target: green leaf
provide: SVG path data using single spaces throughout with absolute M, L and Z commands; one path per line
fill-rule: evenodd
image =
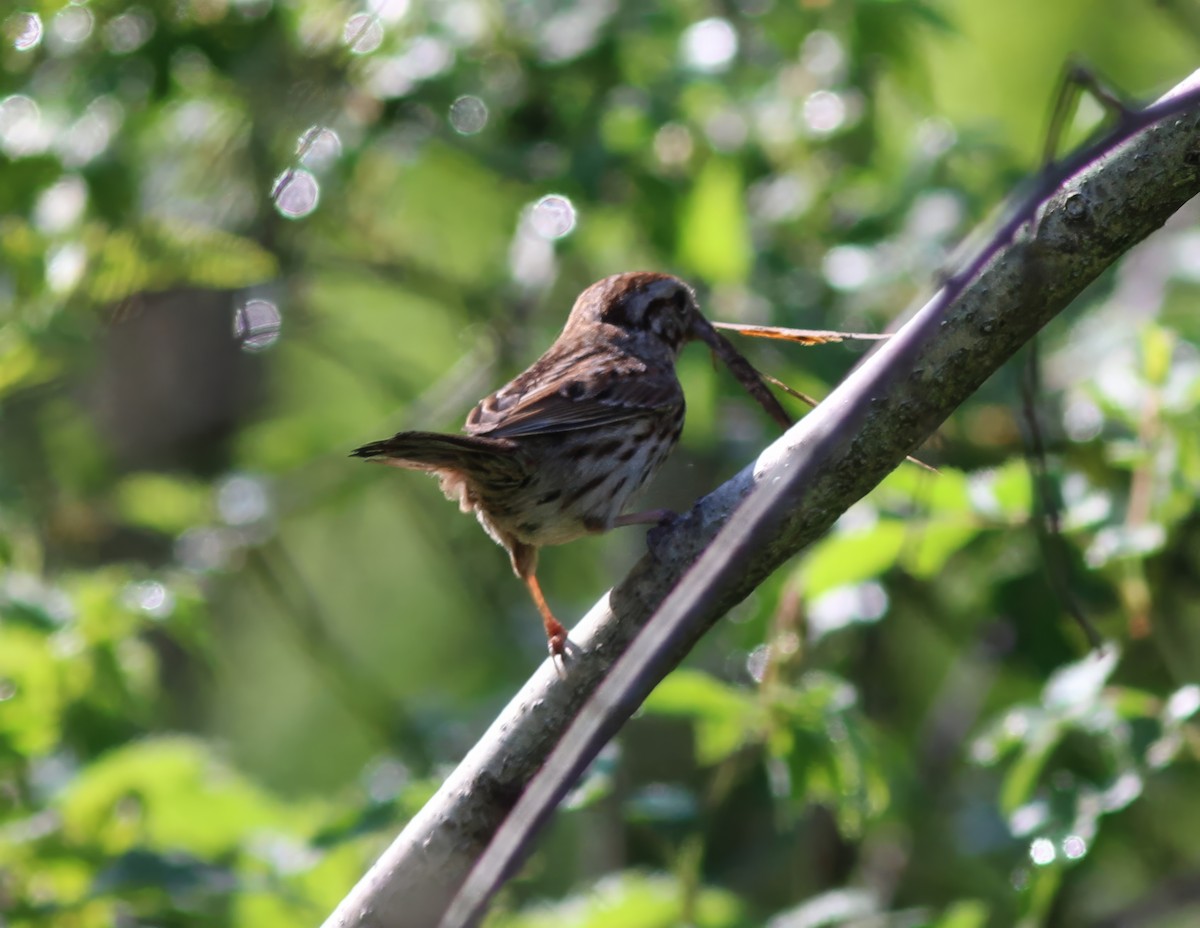
M 142 291 L 168 289 L 185 285 L 224 289 L 235 289 L 269 281 L 279 272 L 274 256 L 249 239 L 216 228 L 178 222 L 161 221 L 113 231 L 94 223 L 86 232 L 85 241 L 92 258 L 90 270 L 84 282 L 84 289 L 93 300 L 102 303 L 116 302 Z
M 58 800 L 65 832 L 75 841 L 119 854 L 137 847 L 161 851 L 183 851 L 203 857 L 231 852 L 255 830 L 299 825 L 313 817 L 296 804 L 289 811 L 215 759 L 203 743 L 185 736 L 153 738 L 124 745 L 82 770 Z
M 32 384 L 44 382 L 52 378 L 58 371 L 57 365 L 43 357 L 32 341 L 14 327 L 0 327 L 0 397 L 17 387 L 26 387 Z
M 1162 703 L 1161 699 L 1150 691 L 1128 687 L 1112 686 L 1106 688 L 1106 702 L 1119 717 L 1126 720 L 1152 718 L 1157 714 Z
M 5 697 L 0 703 L 0 756 L 6 748 L 30 757 L 41 756 L 49 752 L 58 740 L 67 697 L 46 635 L 28 628 L 15 625 L 7 620 L 5 607 L 0 603 L 0 687 Z
M 560 902 L 536 904 L 524 912 L 495 915 L 486 922 L 487 928 L 565 928 L 675 928 L 682 924 L 684 889 L 676 879 L 663 875 L 625 871 L 605 877 L 587 889 Z M 744 925 L 741 902 L 732 893 L 721 889 L 701 887 L 693 899 L 692 925 L 696 928 L 734 928 Z
M 1174 333 L 1157 325 L 1147 324 L 1141 331 L 1142 365 L 1146 382 L 1155 387 L 1162 387 L 1166 383 L 1171 367 L 1171 361 L 1177 337 Z
M 1022 740 L 1020 753 L 1005 775 L 999 798 L 1001 811 L 1006 815 L 1010 815 L 1032 798 L 1045 764 L 1050 754 L 1060 741 L 1062 733 L 1061 727 L 1053 722 L 1045 721 L 1037 726 Z
M 933 514 L 951 514 L 960 516 L 971 511 L 970 485 L 968 476 L 965 472 L 951 468 L 940 469 L 935 475 L 914 466 L 896 468 L 873 492 L 871 499 L 880 501 L 882 505 Z
M 370 800 L 363 805 L 346 810 L 344 815 L 326 824 L 312 836 L 310 843 L 317 848 L 331 848 L 366 835 L 374 834 L 394 825 L 399 815 L 397 804 L 393 799 L 379 801 Z
M 843 833 L 849 836 L 861 834 L 865 824 L 885 810 L 889 801 L 889 790 L 872 729 L 857 711 L 857 692 L 849 683 L 831 674 L 813 672 L 805 675 L 798 687 L 778 690 L 771 705 L 789 727 L 785 730 L 791 737 L 772 737 L 767 744 L 773 754 L 786 762 L 790 773 L 792 799 L 802 803 L 817 802 L 826 805 L 834 814 Z
M 906 538 L 917 531 L 901 520 L 882 519 L 865 528 L 838 532 L 823 539 L 814 546 L 801 567 L 802 588 L 807 599 L 811 600 L 834 588 L 855 584 L 881 575 L 895 564 L 903 549 Z
M 211 489 L 206 483 L 181 477 L 148 472 L 127 476 L 114 490 L 115 504 L 120 515 L 130 524 L 172 535 L 178 534 L 190 527 L 212 519 Z
M 1028 466 L 1023 459 L 1015 459 L 994 470 L 973 474 L 970 483 L 975 509 L 985 516 L 1003 517 L 1011 521 L 1018 521 L 1028 518 L 1033 502 L 1033 488 Z
M 643 707 L 646 712 L 665 716 L 693 719 L 695 726 L 697 760 L 703 764 L 713 764 L 739 749 L 760 730 L 761 707 L 752 694 L 726 684 L 703 672 L 690 670 L 678 670 L 667 677 L 653 692 Z
M 932 928 L 984 928 L 988 922 L 991 908 L 984 902 L 980 900 L 963 900 L 949 905 L 941 916 L 933 924 Z
M 971 521 L 955 522 L 950 521 L 938 522 L 929 522 L 913 531 L 914 536 L 902 559 L 903 566 L 917 578 L 930 578 L 942 571 L 951 556 L 975 538 L 981 530 L 980 526 Z
M 714 283 L 732 283 L 744 281 L 749 273 L 753 258 L 745 212 L 743 183 L 740 170 L 734 162 L 715 158 L 707 163 L 698 176 L 693 190 L 685 204 L 680 223 L 679 260 L 690 271 Z

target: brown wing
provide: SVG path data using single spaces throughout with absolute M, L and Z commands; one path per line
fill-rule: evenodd
M 500 390 L 481 401 L 469 415 L 465 427 L 467 434 L 501 438 L 562 432 L 595 427 L 633 418 L 682 404 L 682 392 L 673 370 L 660 372 L 649 370 L 643 361 L 627 356 L 613 356 L 599 351 L 589 355 L 556 356 L 548 354 Z

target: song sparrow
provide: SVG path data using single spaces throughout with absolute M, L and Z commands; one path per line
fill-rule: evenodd
M 487 533 L 509 553 L 514 573 L 524 581 L 542 617 L 552 657 L 563 656 L 568 635 L 547 604 L 536 577 L 538 549 L 624 525 L 658 523 L 671 514 L 661 511 L 621 514 L 627 502 L 659 468 L 681 436 L 686 404 L 674 367 L 683 344 L 696 338 L 708 344 L 784 428 L 791 421 L 751 366 L 700 314 L 693 291 L 681 280 L 663 273 L 637 272 L 611 276 L 591 285 L 578 298 L 561 334 L 545 354 L 503 388 L 481 401 L 467 417 L 464 435 L 411 431 L 359 447 L 353 455 L 436 475 L 447 498 L 458 501 L 462 512 L 473 512 Z

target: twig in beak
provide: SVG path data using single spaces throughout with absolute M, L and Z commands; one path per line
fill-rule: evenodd
M 729 330 L 745 336 L 775 339 L 795 342 L 806 346 L 833 343 L 849 340 L 872 341 L 887 339 L 891 333 L 851 333 L 827 330 L 816 330 L 798 329 L 770 326 L 715 322 L 711 325 L 717 329 Z
M 696 312 L 693 322 L 693 335 L 710 347 L 714 354 L 722 360 L 742 385 L 772 418 L 785 430 L 791 426 L 793 421 L 766 384 L 763 377 L 737 349 L 702 316 Z

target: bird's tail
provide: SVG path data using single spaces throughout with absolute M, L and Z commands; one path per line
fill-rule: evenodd
M 381 462 L 394 466 L 419 470 L 453 470 L 470 472 L 483 467 L 496 473 L 517 475 L 521 468 L 521 461 L 511 440 L 418 431 L 399 432 L 391 438 L 369 443 L 352 451 L 351 455 Z

